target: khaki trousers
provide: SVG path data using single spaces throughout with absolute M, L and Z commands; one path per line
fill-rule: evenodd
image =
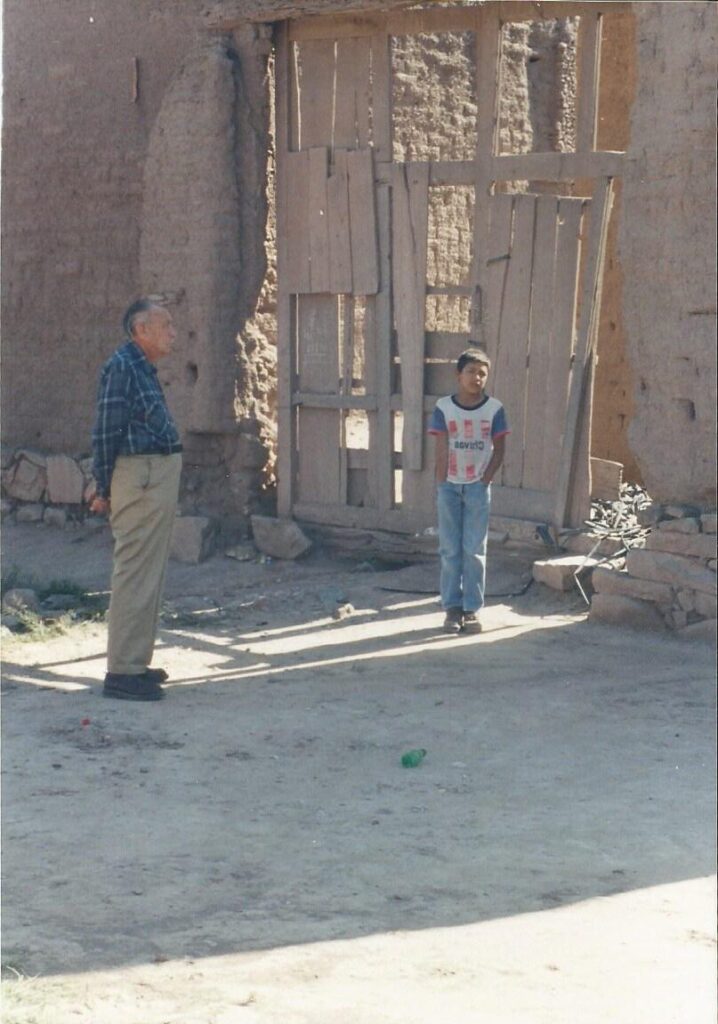
M 151 662 L 179 489 L 181 454 L 118 456 L 111 480 L 111 507 L 110 522 L 114 539 L 113 569 L 108 624 L 108 672 L 129 675 L 141 675 Z

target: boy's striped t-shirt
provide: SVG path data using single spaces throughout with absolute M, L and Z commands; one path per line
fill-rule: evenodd
M 495 439 L 509 433 L 504 407 L 498 399 L 486 395 L 478 405 L 472 408 L 467 408 L 459 404 L 455 396 L 451 395 L 437 400 L 428 429 L 431 434 L 448 433 L 449 452 L 447 482 L 459 484 L 475 483 L 480 479 L 492 456 Z

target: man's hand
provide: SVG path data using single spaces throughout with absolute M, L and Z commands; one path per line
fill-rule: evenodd
M 110 511 L 110 502 L 108 498 L 105 498 L 95 495 L 90 502 L 89 507 L 89 511 L 94 514 L 101 515 L 108 515 Z

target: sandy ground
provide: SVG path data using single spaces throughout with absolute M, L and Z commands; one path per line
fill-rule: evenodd
M 320 551 L 301 563 L 240 563 L 219 556 L 198 567 L 172 565 L 157 663 L 172 673 L 167 701 L 149 706 L 101 700 L 105 626 L 90 622 L 44 642 L 5 641 L 3 714 L 4 1024 L 577 1024 L 707 1024 L 715 1021 L 714 671 L 712 651 L 701 645 L 588 624 L 577 602 L 532 585 L 521 597 L 530 563 L 525 551 L 492 551 L 486 630 L 480 637 L 445 638 L 432 588 L 434 565 L 385 572 L 330 562 Z M 3 531 L 4 563 L 45 578 L 69 577 L 91 588 L 107 588 L 109 537 L 11 525 Z M 399 755 L 412 746 L 429 751 L 420 768 L 402 769 Z M 327 612 L 341 598 L 354 604 L 355 615 L 335 622 Z

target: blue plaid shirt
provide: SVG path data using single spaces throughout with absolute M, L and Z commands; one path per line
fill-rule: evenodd
M 155 366 L 148 360 L 140 347 L 133 340 L 127 340 L 103 366 L 100 376 L 97 399 L 97 417 L 92 437 L 93 447 L 93 468 L 97 497 L 108 498 L 115 461 L 119 455 L 170 454 L 182 451 L 178 431 L 167 406 Z

